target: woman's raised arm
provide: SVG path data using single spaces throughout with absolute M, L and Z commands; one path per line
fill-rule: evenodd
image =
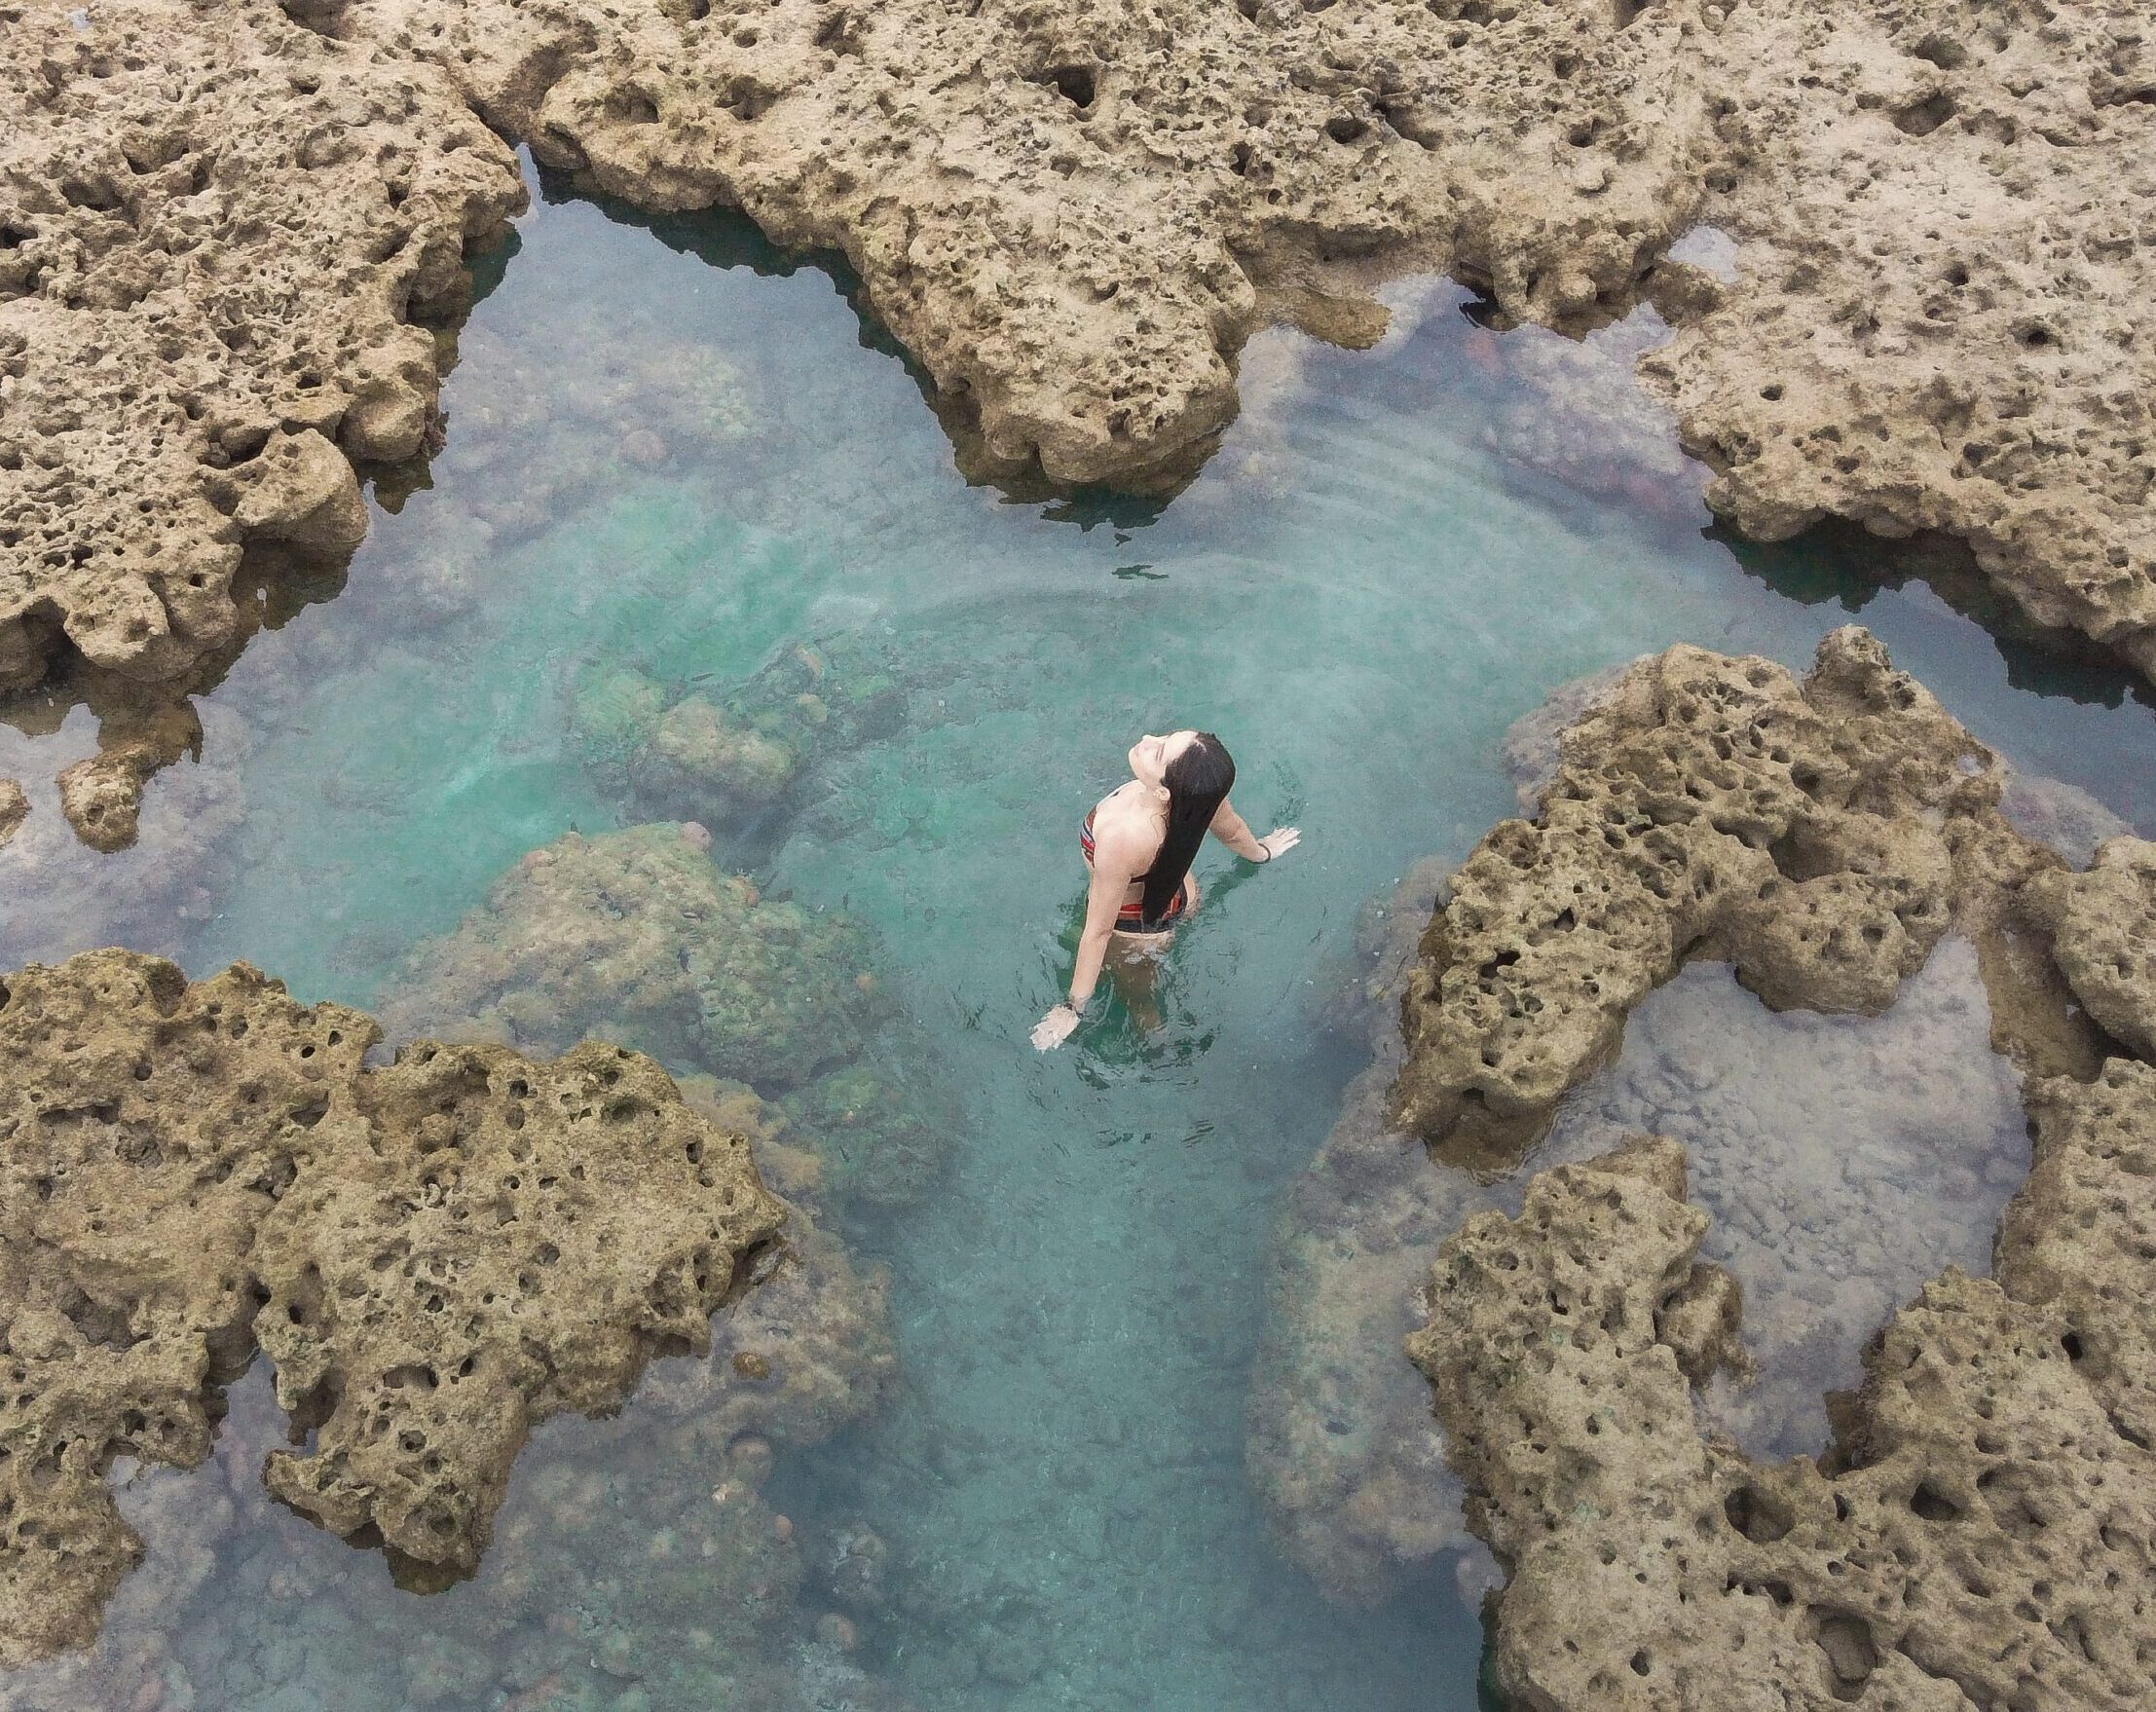
M 1277 829 L 1261 839 L 1252 835 L 1247 825 L 1224 798 L 1210 822 L 1208 830 L 1239 856 L 1254 863 L 1264 863 L 1295 847 L 1300 841 L 1299 829 L 1290 827 Z

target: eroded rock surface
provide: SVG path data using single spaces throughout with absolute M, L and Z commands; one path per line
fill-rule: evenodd
M 1956 0 L 1635 4 L 1241 6 L 1210 0 L 1086 0 L 1068 7 L 681 3 L 677 0 L 306 0 L 90 8 L 34 0 L 5 25 L 11 177 L 0 258 L 0 355 L 18 421 L 38 425 L 0 495 L 12 530 L 0 682 L 35 677 L 57 626 L 87 655 L 141 676 L 170 676 L 231 630 L 229 554 L 249 531 L 340 544 L 360 523 L 341 456 L 405 455 L 427 434 L 434 357 L 405 316 L 454 302 L 461 249 L 520 200 L 506 152 L 476 116 L 589 185 L 657 210 L 738 204 L 781 243 L 843 249 L 881 316 L 978 430 L 985 465 L 1127 482 L 1187 469 L 1235 408 L 1234 356 L 1254 326 L 1281 316 L 1360 343 L 1380 315 L 1361 298 L 1382 275 L 1439 268 L 1486 288 L 1503 316 L 1580 331 L 1651 296 L 1681 331 L 1645 368 L 1715 475 L 1709 501 L 1749 534 L 1778 538 L 1822 515 L 1955 534 L 2027 613 L 2156 666 L 2146 316 L 2150 247 L 2134 240 L 2156 171 L 2156 69 L 2137 0 L 2001 9 Z M 1680 240 L 1700 224 L 1718 235 L 1711 270 Z
M 0 848 L 4 848 L 26 819 L 29 811 L 28 800 L 19 784 L 12 779 L 0 779 Z
M 357 543 L 366 518 L 350 459 L 399 458 L 418 451 L 432 420 L 436 381 L 434 342 L 412 318 L 454 308 L 465 286 L 462 253 L 524 203 L 511 155 L 434 69 L 321 39 L 267 1 L 151 0 L 118 7 L 30 0 L 0 17 L 0 693 L 35 684 L 57 650 L 128 679 L 180 680 L 244 630 L 231 588 L 247 539 L 278 540 L 334 553 Z
M 1841 776 L 1875 779 L 1835 813 L 1884 819 L 1946 776 L 1953 806 L 1912 817 L 1952 848 L 1942 905 L 1953 927 L 1877 1018 L 1771 1011 L 1737 989 L 1730 968 L 1700 961 L 1618 1018 L 1623 1039 L 1571 1062 L 1571 1092 L 1535 1122 L 1537 1167 L 1587 1158 L 1643 1130 L 1678 1136 L 1691 1151 L 1698 1197 L 1714 1217 L 1709 1253 L 1744 1284 L 1752 1379 L 1714 1378 L 1701 1413 L 1756 1455 L 1818 1450 L 1828 1435 L 1819 1396 L 1855 1383 L 1858 1338 L 1945 1265 L 1983 1266 L 1996 1216 L 2028 1164 L 2020 1090 L 2048 1076 L 2096 1077 L 2108 1046 L 2059 965 L 2116 967 L 2051 921 L 2038 897 L 2094 883 L 1986 807 L 2000 769 L 1985 755 L 1964 774 L 1960 732 L 1857 633 L 1829 638 L 1811 692 L 1852 668 L 1867 691 L 1809 700 L 1778 667 L 1757 701 L 1743 662 L 1679 651 L 1566 687 L 1509 733 L 1505 755 L 1527 804 L 1580 775 L 1606 805 L 1607 822 L 1584 817 L 1578 847 L 1615 851 L 1600 827 L 1640 837 L 1673 796 L 1680 828 L 1699 805 L 1681 785 L 1719 792 L 1765 765 L 1794 727 L 1823 732 Z M 1253 1383 L 1249 1465 L 1289 1551 L 1330 1594 L 1380 1598 L 1464 1544 L 1457 1495 L 1424 1392 L 1395 1352 L 1415 1322 L 1436 1247 L 1471 1213 L 1518 1205 L 1486 1151 L 1428 1158 L 1387 1098 L 1409 1054 L 1396 1010 L 1401 989 L 1429 978 L 1432 911 L 1440 929 L 1465 897 L 1434 864 L 1395 900 L 1358 999 L 1375 1009 L 1372 1065 L 1351 1087 L 1337 1125 L 1294 1192 L 1277 1240 L 1269 1326 Z M 1693 689 L 1643 723 L 1625 713 L 1643 686 L 1689 685 L 1691 660 L 1737 675 L 1736 712 L 1725 723 Z M 1535 870 L 1498 869 L 1529 924 L 1578 907 L 1574 868 L 1553 860 Z M 2053 791 L 2041 780 L 2014 780 L 2024 823 L 2069 845 L 2100 820 Z M 1560 1004 L 1534 1008 L 1548 989 L 1523 985 L 1520 1001 L 1492 1014 L 1532 1050 L 1537 1023 L 1552 1012 L 1560 1046 L 1580 1037 Z M 1757 837 L 1750 793 L 1731 789 L 1727 823 Z M 1513 822 L 1468 864 L 1472 876 Z M 1525 957 L 1494 976 L 1537 975 Z M 1554 882 L 1535 905 L 1537 874 Z
M 2053 1082 L 2040 1108 L 2039 1170 L 2015 1210 L 2064 1244 L 2044 1271 L 2002 1240 L 1999 1284 L 1949 1271 L 1895 1316 L 1867 1352 L 1865 1386 L 1846 1407 L 1828 1456 L 1762 1468 L 1695 1426 L 1690 1375 L 1716 1358 L 1695 1341 L 1705 1214 L 1685 1203 L 1683 1150 L 1656 1139 L 1535 1177 L 1519 1218 L 1478 1214 L 1445 1245 L 1431 1277 L 1431 1320 L 1409 1347 L 1431 1381 L 1452 1459 L 1470 1485 L 1468 1515 L 1510 1577 L 1493 1604 L 1492 1660 L 1501 1691 L 1536 1708 L 1874 1706 L 2130 1708 L 2144 1703 L 2156 1617 L 2145 1592 L 2156 1558 L 2156 1470 L 2144 1421 L 2125 1411 L 2147 1397 L 2145 1302 L 2156 1280 L 2142 1233 L 2156 1215 L 2140 1152 L 2156 1119 L 2156 1073 L 2128 1064 L 2093 1089 Z M 2055 1223 L 2032 1200 L 2049 1171 L 2104 1199 L 2117 1240 Z
M 2044 875 L 2027 888 L 2031 911 L 2054 934 L 2054 954 L 2075 993 L 2100 1027 L 2143 1059 L 2156 1060 L 2156 843 L 2124 835 L 2104 841 L 2087 872 Z
M 587 181 L 653 207 L 737 201 L 779 241 L 843 247 L 882 316 L 948 393 L 972 400 L 990 456 L 1083 481 L 1185 459 L 1233 410 L 1232 357 L 1253 325 L 1409 266 L 1435 266 L 1484 284 L 1505 315 L 1578 329 L 1652 291 L 1686 329 L 1647 369 L 1717 476 L 1710 501 L 1750 533 L 1778 537 L 1831 512 L 1897 533 L 1939 527 L 1970 539 L 1984 567 L 2042 622 L 2078 626 L 2148 664 L 2156 657 L 2145 372 L 2136 367 L 2151 279 L 2135 211 L 2150 191 L 2152 63 L 2133 0 L 2004 13 L 1956 0 L 1918 0 L 1886 15 L 1853 4 L 1484 7 L 1089 4 L 1054 11 L 916 3 L 876 9 L 510 6 L 502 0 L 359 0 L 309 9 L 332 32 L 439 58 L 493 121 Z M 1666 257 L 1681 234 L 1703 219 L 1734 251 L 1716 272 Z
M 1502 821 L 1452 879 L 1449 900 L 1431 921 L 1401 1003 L 1407 1056 L 1394 1086 L 1394 1118 L 1454 1161 L 1502 1168 L 1545 1130 L 1556 1099 L 1615 1051 L 1625 1017 L 1646 993 L 1693 957 L 1729 961 L 1744 984 L 1773 1007 L 1878 1013 L 1993 870 L 2046 860 L 1999 818 L 1997 763 L 1860 628 L 1827 636 L 1805 681 L 1760 657 L 1729 658 L 1684 645 L 1638 663 L 1563 736 L 1562 761 L 1535 821 Z
M 104 950 L 8 977 L 0 989 L 1 1327 L 11 1382 L 0 1415 L 0 1662 L 15 1663 L 93 1636 L 103 1603 L 139 1550 L 103 1479 L 114 1457 L 190 1467 L 205 1456 L 218 1394 L 261 1343 L 278 1364 L 280 1397 L 318 1436 L 313 1453 L 273 1456 L 266 1476 L 278 1494 L 340 1533 L 374 1528 L 405 1558 L 450 1570 L 467 1569 L 483 1545 L 510 1466 L 531 1425 L 552 1413 L 615 1406 L 653 1354 L 709 1346 L 709 1319 L 778 1232 L 783 1209 L 760 1184 L 742 1139 L 696 1118 L 655 1063 L 595 1043 L 544 1063 L 503 1048 L 415 1045 L 387 1068 L 362 1067 L 379 1031 L 365 1015 L 331 1005 L 305 1008 L 245 965 L 192 986 L 170 963 Z

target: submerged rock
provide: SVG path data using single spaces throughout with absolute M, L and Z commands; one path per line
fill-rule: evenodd
M 707 856 L 708 842 L 668 822 L 590 837 L 571 834 L 524 857 L 457 930 L 417 949 L 382 1012 L 392 1035 L 445 1029 L 555 1052 L 601 1028 L 671 1063 L 747 1082 L 771 1094 L 803 1085 L 824 1068 L 859 1056 L 865 1032 L 885 1013 L 865 931 L 848 917 L 788 901 L 765 901 L 751 880 L 722 873 Z
M 381 1070 L 362 1066 L 380 1031 L 365 1015 L 329 1004 L 307 1009 L 244 964 L 194 986 L 171 964 L 112 949 L 19 972 L 0 984 L 0 1335 L 14 1377 L 0 1414 L 0 1474 L 10 1525 L 0 1537 L 0 1662 L 11 1664 L 91 1639 L 106 1599 L 140 1550 L 104 1479 L 115 1457 L 191 1467 L 205 1456 L 221 1391 L 261 1344 L 278 1366 L 279 1400 L 317 1437 L 312 1454 L 275 1454 L 265 1475 L 277 1494 L 339 1533 L 378 1535 L 403 1559 L 455 1573 L 472 1567 L 529 1427 L 552 1413 L 616 1407 L 652 1355 L 707 1346 L 710 1321 L 778 1232 L 783 1209 L 759 1183 L 743 1138 L 706 1125 L 651 1061 L 593 1043 L 546 1063 L 500 1047 L 414 1046 Z
M 2087 1239 L 2036 1213 L 2072 1258 L 2036 1287 L 2013 1241 L 2002 1240 L 1999 1284 L 1949 1271 L 1892 1320 L 1867 1352 L 1864 1389 L 1846 1403 L 1829 1455 L 1763 1468 L 1695 1425 L 1691 1377 L 1719 1353 L 1692 1340 L 1713 1275 L 1695 1259 L 1707 1216 L 1685 1203 L 1683 1150 L 1649 1140 L 1533 1178 L 1519 1218 L 1481 1213 L 1445 1244 L 1431 1277 L 1431 1320 L 1409 1348 L 1431 1382 L 1452 1460 L 1469 1484 L 1469 1521 L 1497 1551 L 1509 1579 L 1491 1603 L 1492 1664 L 1502 1693 L 1550 1712 L 1691 1703 L 1764 1712 L 1844 1703 L 2139 1707 L 2156 1622 L 2144 1594 L 2156 1550 L 2156 1470 L 2144 1421 L 2121 1410 L 2145 1396 L 2151 1262 L 2126 1240 Z M 2156 1203 L 2107 1141 L 2156 1124 L 2156 1071 L 2119 1066 L 2095 1090 L 2054 1081 L 2039 1107 L 2039 1172 L 2078 1176 L 2124 1232 L 2156 1228 Z
M 2126 836 L 2108 838 L 2096 852 L 2094 865 L 2083 873 L 2055 873 L 2038 876 L 2026 889 L 2031 912 L 2054 936 L 2054 953 L 2065 977 L 2092 1018 L 2119 1042 L 2143 1059 L 2156 1060 L 2156 843 Z
M 880 659 L 864 650 L 799 642 L 786 647 L 747 680 L 716 695 L 689 685 L 668 687 L 626 667 L 593 667 L 578 680 L 571 699 L 571 727 L 590 765 L 605 784 L 631 791 L 648 808 L 722 825 L 752 817 L 780 801 L 816 762 L 896 731 L 905 720 L 908 691 Z

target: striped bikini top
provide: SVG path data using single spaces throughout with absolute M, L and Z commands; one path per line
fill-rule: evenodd
M 1094 827 L 1096 810 L 1089 810 L 1083 819 L 1080 836 L 1080 844 L 1085 861 L 1090 867 L 1095 860 L 1096 842 Z M 1150 868 L 1147 873 L 1132 876 L 1132 883 L 1139 883 L 1149 877 Z

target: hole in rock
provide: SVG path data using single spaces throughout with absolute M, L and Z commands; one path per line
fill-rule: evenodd
M 1089 65 L 1070 64 L 1044 69 L 1029 80 L 1052 89 L 1080 110 L 1089 110 L 1094 106 L 1097 92 L 1096 70 Z

